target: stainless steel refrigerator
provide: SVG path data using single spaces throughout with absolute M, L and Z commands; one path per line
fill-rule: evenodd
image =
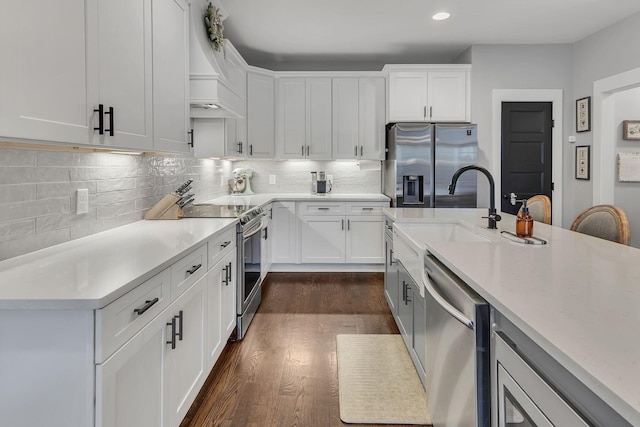
M 463 166 L 475 164 L 477 160 L 477 126 L 473 124 L 396 123 L 388 126 L 387 137 L 387 152 L 383 172 L 383 192 L 392 199 L 392 207 L 416 207 L 420 208 L 441 207 L 477 207 L 477 199 L 476 174 L 463 174 L 457 184 L 455 195 L 448 195 L 448 188 L 451 178 L 456 170 Z

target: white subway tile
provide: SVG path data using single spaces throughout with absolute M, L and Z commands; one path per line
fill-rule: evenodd
M 63 228 L 76 227 L 82 224 L 95 223 L 97 219 L 97 208 L 90 208 L 88 213 L 79 215 L 74 212 L 48 215 L 42 216 L 36 218 L 36 229 L 37 233 L 40 233 Z
M 18 149 L 0 148 L 0 166 L 35 166 L 37 157 L 37 151 L 26 149 Z
M 8 222 L 0 223 L 0 242 L 3 242 L 20 238 L 23 238 L 30 235 L 35 234 L 36 230 L 34 218 L 28 220 L 12 221 Z
M 7 203 L 35 200 L 37 193 L 36 188 L 36 184 L 27 183 L 27 184 L 4 185 L 0 185 L 0 204 Z
M 66 213 L 70 212 L 70 198 L 54 198 L 52 199 L 45 199 L 32 201 L 4 204 L 0 210 L 0 222 L 19 219 L 29 218 L 33 218 L 45 215 L 57 213 Z
M 99 153 L 74 152 L 62 151 L 49 151 L 44 150 L 38 151 L 37 162 L 38 166 L 65 166 L 69 167 L 80 166 L 96 166 Z
M 59 197 L 75 197 L 75 193 L 77 189 L 88 189 L 89 194 L 96 193 L 96 182 L 86 181 L 85 182 L 53 183 L 37 183 L 37 198 L 39 199 Z

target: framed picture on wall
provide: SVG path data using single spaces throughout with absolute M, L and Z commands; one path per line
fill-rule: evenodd
M 623 123 L 623 140 L 640 140 L 640 120 L 624 120 Z
M 583 132 L 590 131 L 591 111 L 590 101 L 591 97 L 587 97 L 576 100 L 576 132 Z
M 590 180 L 590 146 L 576 146 L 576 153 L 575 176 L 576 179 L 586 180 Z

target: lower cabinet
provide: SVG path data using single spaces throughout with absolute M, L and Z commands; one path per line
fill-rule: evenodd
M 393 236 L 391 233 L 385 232 L 385 252 L 386 256 L 384 278 L 385 296 L 392 313 L 395 319 L 398 314 L 399 292 L 399 286 L 397 262 L 394 257 L 393 244 Z M 390 226 L 385 223 L 385 227 Z
M 206 285 L 207 276 L 203 276 L 164 311 L 103 363 L 96 365 L 96 426 L 102 427 L 113 426 L 179 426 L 208 375 L 204 346 Z
M 316 202 L 299 203 L 298 207 L 300 230 L 300 263 L 341 263 L 380 264 L 384 263 L 384 218 L 382 214 L 382 207 L 385 203 L 335 202 L 324 203 Z
M 397 306 L 397 316 L 395 316 L 396 322 L 406 345 L 415 367 L 424 386 L 426 382 L 425 368 L 426 346 L 426 328 L 425 305 L 424 298 L 420 293 L 418 286 L 402 264 L 401 262 L 397 261 L 397 274 L 400 290 L 400 297 Z
M 236 278 L 235 251 L 230 252 L 209 270 L 207 281 L 207 312 L 208 316 L 207 325 L 207 352 L 208 366 L 212 367 L 220 355 L 226 343 L 226 341 L 233 331 L 236 324 L 236 286 L 235 282 Z
M 272 247 L 271 257 L 273 263 L 298 263 L 298 246 L 297 227 L 296 206 L 296 202 L 274 202 L 272 205 L 272 220 L 271 225 Z

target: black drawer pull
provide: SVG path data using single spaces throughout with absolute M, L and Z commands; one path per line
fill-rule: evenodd
M 227 241 L 225 242 L 220 245 L 221 247 L 222 248 L 226 248 L 230 243 L 231 245 L 231 241 Z
M 183 337 L 183 321 L 184 323 L 183 316 L 183 312 L 182 310 L 179 311 L 179 315 L 173 317 L 176 318 L 179 320 L 179 326 L 177 336 L 180 341 L 182 341 Z
M 144 313 L 160 300 L 157 297 L 151 300 L 146 300 L 144 305 L 142 307 L 134 309 L 134 313 L 138 315 L 142 315 Z
M 98 109 L 93 109 L 95 110 L 93 111 L 98 113 L 98 119 L 99 123 L 97 128 L 95 127 L 94 126 L 94 130 L 98 130 L 100 135 L 104 135 L 104 106 L 103 104 L 99 104 Z
M 191 269 L 187 270 L 187 273 L 191 275 L 192 274 L 193 274 L 199 269 L 202 267 L 202 264 L 197 264 L 199 265 L 193 265 Z
M 228 269 L 228 265 L 223 267 L 224 273 L 224 279 L 223 277 L 222 282 L 226 287 L 228 284 L 229 274 Z
M 174 349 L 176 348 L 176 336 L 177 338 L 176 323 L 177 317 L 175 316 L 171 319 L 171 323 L 167 323 L 167 326 L 171 326 L 172 329 L 171 334 L 171 340 L 165 342 L 168 344 L 171 344 L 171 348 Z

